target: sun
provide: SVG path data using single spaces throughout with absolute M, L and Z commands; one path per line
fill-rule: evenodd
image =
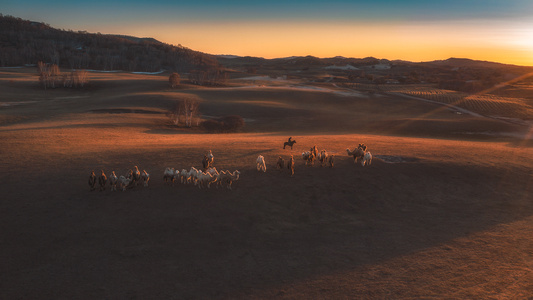
M 505 55 L 507 60 L 510 60 L 511 63 L 516 63 L 524 65 L 533 65 L 533 24 L 519 24 L 500 33 L 503 37 L 494 41 L 502 43 L 495 48 L 500 48 Z
M 523 27 L 518 29 L 517 28 L 515 32 L 516 33 L 511 36 L 511 42 L 515 45 L 517 46 L 527 48 L 525 49 L 533 51 L 533 26 L 531 27 Z
M 533 28 L 529 28 L 523 30 L 521 41 L 520 39 L 519 44 L 521 44 L 527 47 L 531 50 L 533 51 Z

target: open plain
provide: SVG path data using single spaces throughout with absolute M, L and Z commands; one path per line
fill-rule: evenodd
M 90 73 L 90 86 L 80 90 L 39 88 L 35 68 L 0 68 L 0 243 L 0 299 L 144 299 L 241 298 L 336 299 L 477 298 L 526 299 L 533 296 L 533 155 L 531 127 L 458 111 L 453 108 L 411 98 L 346 89 L 333 85 L 263 78 L 232 79 L 227 87 L 205 88 L 184 84 L 175 90 L 168 87 L 168 74 Z M 247 121 L 239 133 L 209 134 L 196 127 L 191 129 L 173 126 L 166 113 L 182 97 L 197 98 L 204 118 L 238 114 Z M 215 154 L 214 165 L 219 170 L 238 170 L 242 173 L 232 190 L 163 183 L 164 168 L 200 168 L 202 157 L 209 149 Z M 151 174 L 149 187 L 137 187 L 123 191 L 89 191 L 87 180 L 91 170 L 123 175 L 135 165 Z M 335 167 L 306 166 L 300 154 L 315 145 L 336 155 Z M 374 157 L 371 166 L 356 165 L 346 152 L 361 143 L 365 143 Z M 293 178 L 287 169 L 277 170 L 275 164 L 279 155 L 287 161 L 292 154 L 297 162 Z M 263 154 L 268 167 L 265 173 L 255 170 L 255 158 Z M 293 149 L 281 149 L 289 135 L 297 141 Z

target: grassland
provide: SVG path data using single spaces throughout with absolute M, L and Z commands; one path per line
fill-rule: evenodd
M 472 96 L 472 109 L 476 114 L 458 113 L 454 107 L 418 100 L 422 98 L 457 105 L 452 92 L 418 88 L 373 92 L 299 80 L 285 81 L 233 79 L 227 88 L 201 88 L 184 84 L 178 90 L 167 87 L 168 74 L 91 73 L 91 86 L 81 90 L 40 90 L 34 69 L 0 69 L 0 117 L 1 239 L 2 243 L 0 293 L 4 299 L 113 298 L 299 298 L 485 298 L 529 298 L 533 289 L 533 154 L 530 128 L 526 123 L 506 122 L 499 117 L 528 120 L 521 109 L 512 108 L 497 116 L 499 102 L 519 106 L 528 101 L 511 93 Z M 237 114 L 248 120 L 241 133 L 215 134 L 172 126 L 165 114 L 181 96 L 199 98 L 203 117 Z M 165 167 L 185 168 L 200 167 L 203 154 L 212 149 L 217 169 L 241 170 L 241 178 L 235 183 L 233 191 L 164 184 L 161 178 Z M 124 174 L 135 165 L 151 173 L 150 187 L 118 192 L 90 192 L 86 181 L 91 170 Z M 299 155 L 314 145 L 336 155 L 335 168 L 307 167 Z M 344 150 L 365 142 L 375 157 L 371 167 L 356 166 Z M 297 158 L 295 176 L 274 167 L 277 156 Z M 255 158 L 261 153 L 267 161 L 267 173 L 255 171 Z M 298 141 L 293 150 L 281 148 L 289 135 Z M 395 96 L 392 91 L 416 97 L 410 98 Z M 390 163 L 389 157 L 399 158 L 400 163 Z

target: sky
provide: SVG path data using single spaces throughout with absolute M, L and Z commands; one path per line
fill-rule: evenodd
M 256 1 L 250 0 L 208 1 L 154 0 L 150 1 L 130 0 L 97 0 L 89 1 L 67 0 L 0 0 L 0 13 L 49 24 L 53 27 L 62 29 L 83 30 L 94 33 L 131 35 L 141 37 L 152 37 L 169 44 L 179 45 L 207 53 L 272 58 L 310 55 L 320 57 L 330 57 L 339 56 L 361 58 L 370 56 L 393 60 L 426 61 L 446 59 L 452 57 L 467 58 L 513 64 L 533 66 L 533 0 L 405 0 L 401 1 L 383 0 L 331 0 L 325 1 L 305 0 L 284 0 Z

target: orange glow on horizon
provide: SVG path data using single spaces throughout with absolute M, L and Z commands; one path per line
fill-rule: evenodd
M 170 44 L 180 44 L 191 49 L 212 54 L 225 54 L 271 58 L 312 55 L 318 57 L 330 57 L 339 56 L 361 58 L 370 56 L 393 60 L 398 59 L 418 62 L 444 59 L 455 57 L 529 66 L 533 66 L 533 24 L 504 24 L 496 23 L 482 24 L 465 22 L 447 23 L 415 23 L 411 24 L 401 23 L 343 23 L 283 22 L 232 22 L 153 24 L 149 27 L 135 28 L 124 28 L 116 27 L 113 31 L 144 37 L 149 36 Z

